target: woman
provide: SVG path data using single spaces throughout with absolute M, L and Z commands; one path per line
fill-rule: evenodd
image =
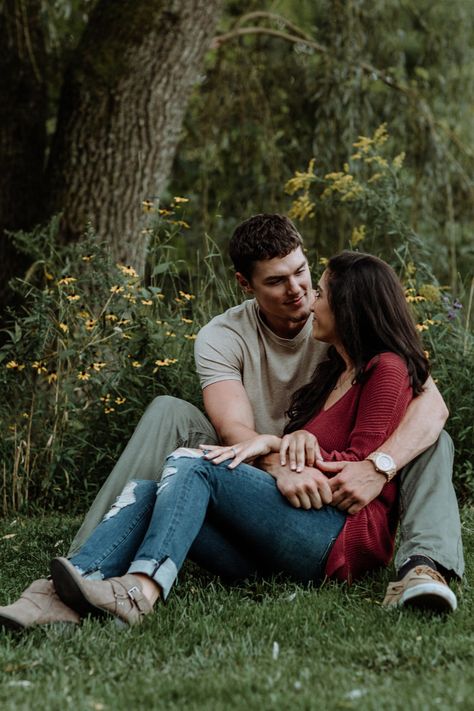
M 130 624 L 138 623 L 159 598 L 165 600 L 186 557 L 230 580 L 281 573 L 301 582 L 320 582 L 327 576 L 350 580 L 375 567 L 387 564 L 391 557 L 396 526 L 396 482 L 387 483 L 379 497 L 353 517 L 330 505 L 332 493 L 327 478 L 311 466 L 319 459 L 364 460 L 396 429 L 412 397 L 418 396 L 428 375 L 428 364 L 397 277 L 390 267 L 374 256 L 345 252 L 331 259 L 315 291 L 313 336 L 330 344 L 327 360 L 318 366 L 309 384 L 294 394 L 289 413 L 289 423 L 282 438 L 265 434 L 230 447 L 210 447 L 204 452 L 179 449 L 170 455 L 161 482 L 134 481 L 80 550 L 70 561 L 60 558 L 52 561 L 51 571 L 56 590 L 63 601 L 80 615 L 113 615 Z M 279 450 L 283 464 L 288 456 L 294 472 L 275 478 L 243 462 Z

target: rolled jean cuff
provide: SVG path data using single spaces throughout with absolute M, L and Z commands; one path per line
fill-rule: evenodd
M 172 559 L 168 557 L 160 562 L 153 559 L 145 560 L 145 559 L 133 561 L 127 572 L 131 574 L 136 573 L 145 574 L 157 583 L 160 587 L 162 591 L 162 599 L 166 600 L 178 574 L 178 570 Z

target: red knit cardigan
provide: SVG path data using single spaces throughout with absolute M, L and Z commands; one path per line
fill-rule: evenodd
M 317 437 L 324 461 L 361 461 L 382 445 L 399 424 L 413 396 L 406 364 L 402 358 L 391 352 L 385 352 L 373 358 L 367 366 L 367 378 L 363 384 L 354 384 L 346 394 L 326 410 L 322 410 L 308 422 L 305 428 Z M 385 485 L 380 495 L 356 514 L 347 516 L 346 522 L 331 551 L 326 566 L 326 573 L 329 577 L 350 581 L 379 566 L 386 566 L 392 558 L 398 518 L 398 484 L 396 479 Z

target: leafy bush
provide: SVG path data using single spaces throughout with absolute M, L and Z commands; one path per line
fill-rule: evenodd
M 0 407 L 5 435 L 2 440 L 3 477 L 0 481 L 3 511 L 16 510 L 29 505 L 66 507 L 71 511 L 94 491 L 109 471 L 147 405 L 158 394 L 173 394 L 199 404 L 200 390 L 194 373 L 193 344 L 197 330 L 214 314 L 232 303 L 233 291 L 217 275 L 224 272 L 219 255 L 208 239 L 204 245 L 207 255 L 201 260 L 198 253 L 192 276 L 186 266 L 175 258 L 172 242 L 178 240 L 185 221 L 172 219 L 173 210 L 158 210 L 148 204 L 151 218 L 153 268 L 147 287 L 131 266 L 112 263 L 104 246 L 98 245 L 91 232 L 80 245 L 57 249 L 54 226 L 35 233 L 34 245 L 38 255 L 47 255 L 35 263 L 27 281 L 16 281 L 16 288 L 22 295 L 24 307 L 4 333 L 5 342 L 0 350 L 0 378 L 4 395 Z M 20 235 L 23 247 L 27 249 L 28 235 Z M 197 291 L 189 294 L 190 284 Z

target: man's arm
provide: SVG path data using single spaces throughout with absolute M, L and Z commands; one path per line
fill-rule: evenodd
M 395 462 L 398 471 L 433 444 L 438 438 L 449 414 L 446 406 L 431 376 L 427 381 L 423 393 L 411 402 L 399 426 L 378 450 L 391 455 Z M 367 461 L 357 462 L 323 462 L 317 461 L 317 465 L 320 470 L 330 474 L 337 473 L 330 481 L 333 497 L 333 505 L 352 514 L 359 511 L 379 495 L 386 481 L 385 476 L 375 471 L 373 464 Z
M 203 393 L 204 408 L 211 422 L 215 429 L 222 444 L 231 445 L 251 438 L 257 435 L 252 408 L 246 392 L 241 382 L 237 380 L 227 380 L 214 383 L 204 388 Z

